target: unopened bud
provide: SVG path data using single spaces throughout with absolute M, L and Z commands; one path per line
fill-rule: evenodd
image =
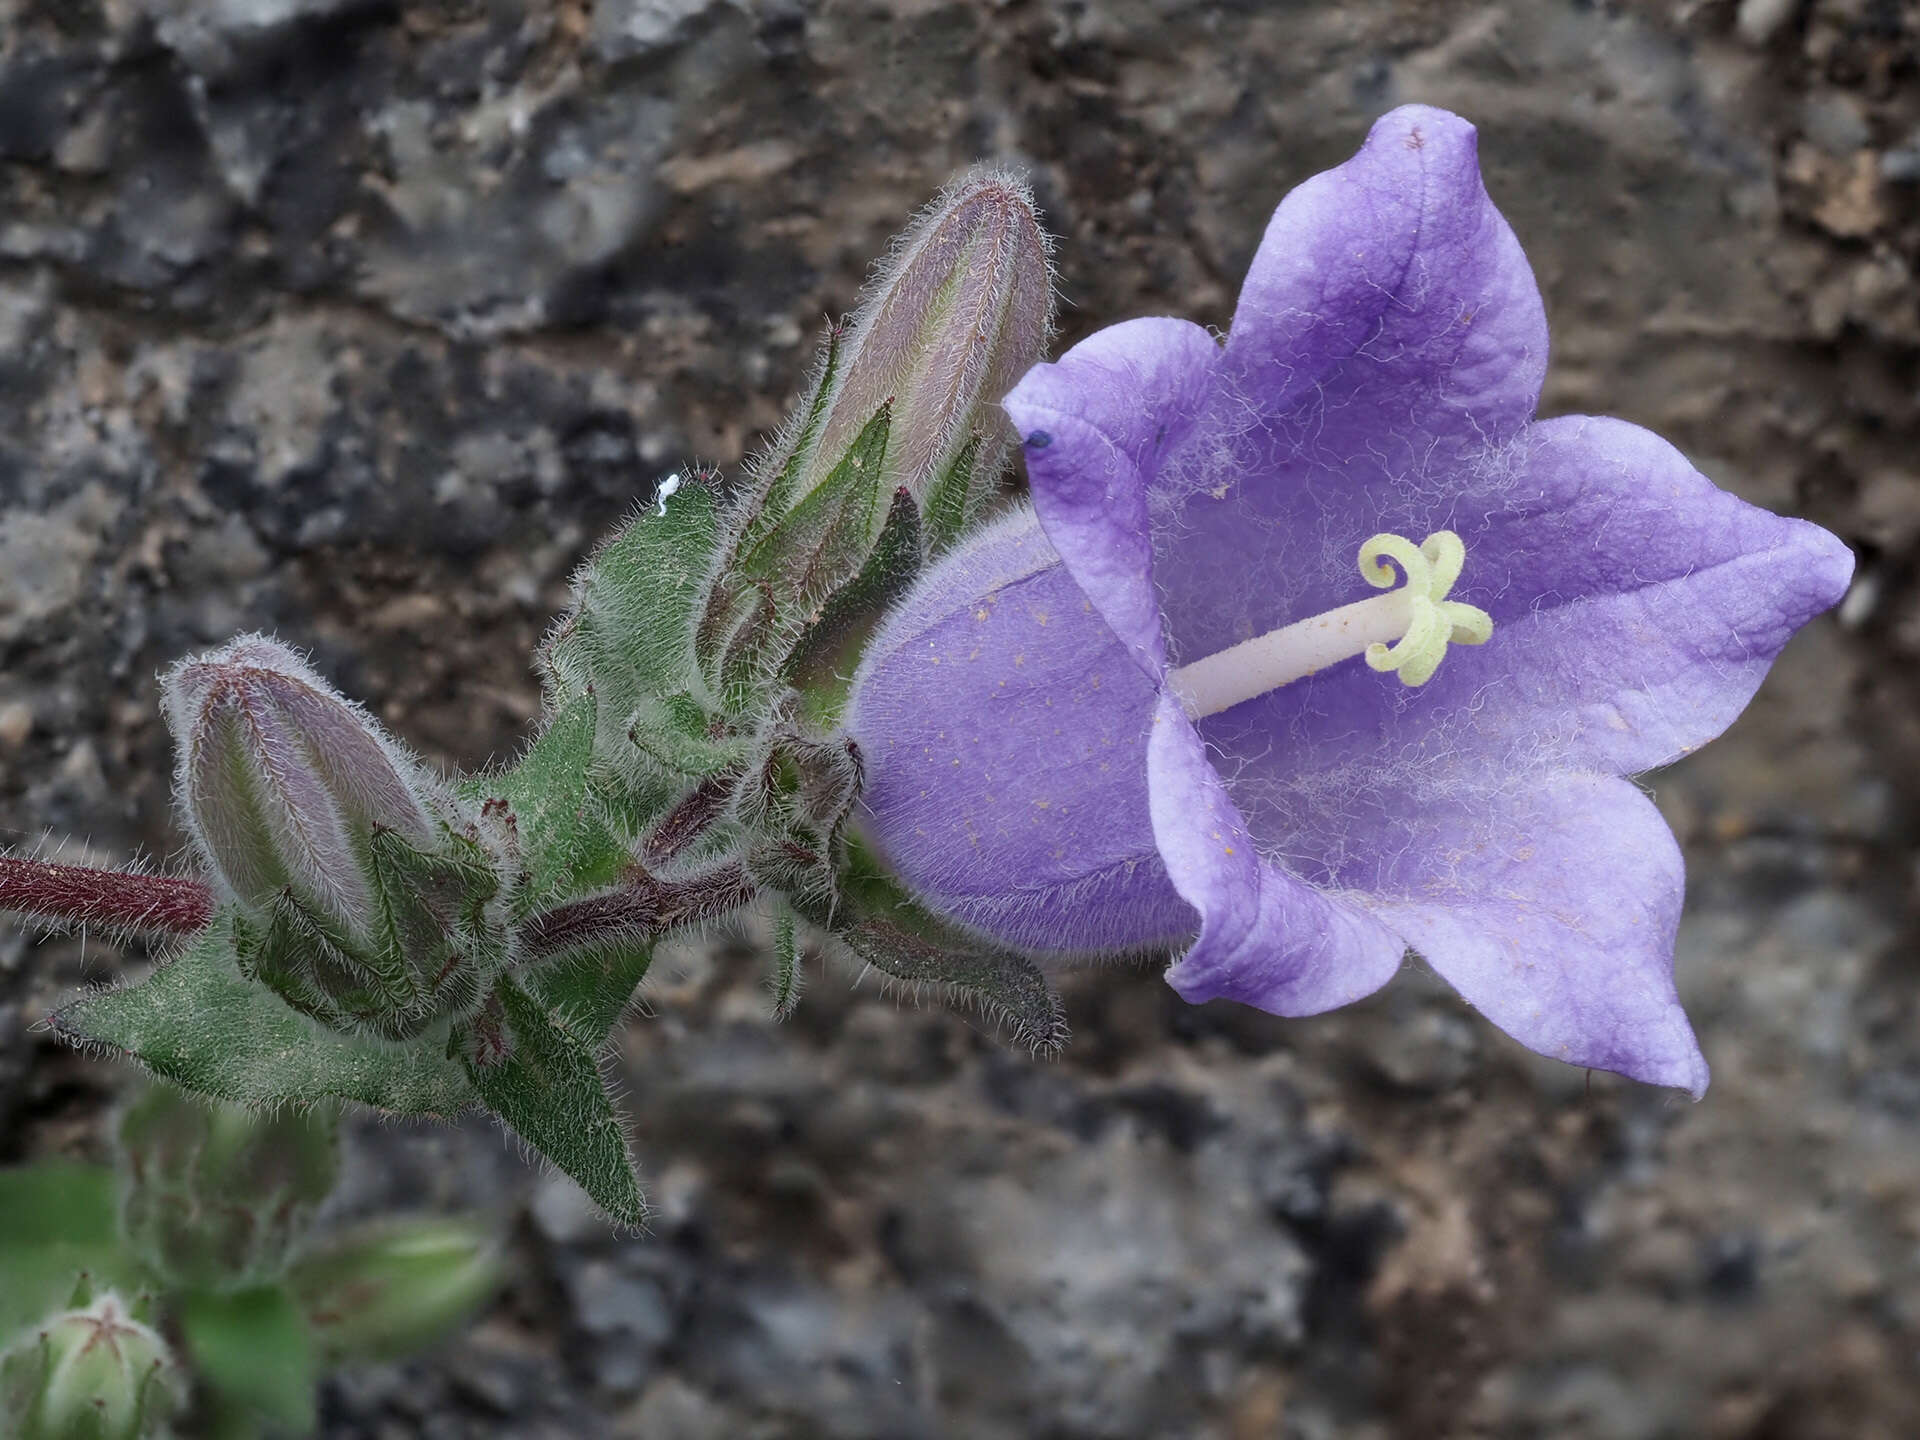
M 502 847 L 362 709 L 335 692 L 295 652 L 266 636 L 250 635 L 173 668 L 164 679 L 167 713 L 179 752 L 177 788 L 188 828 L 224 892 L 237 905 L 236 944 L 244 969 L 304 1012 L 337 1029 L 408 1039 L 443 1015 L 464 1013 L 477 1003 L 505 951 Z
M 203 1102 L 169 1086 L 156 1083 L 127 1108 L 118 1126 L 122 1227 L 129 1245 L 160 1277 L 176 1288 L 227 1291 L 265 1284 L 283 1273 L 292 1251 L 336 1181 L 339 1165 L 337 1118 L 331 1105 L 301 1111 L 285 1107 L 269 1115 Z
M 440 1340 L 461 1327 L 498 1290 L 503 1270 L 497 1242 L 481 1225 L 460 1219 L 436 1217 L 375 1224 L 298 1263 L 290 1273 L 289 1284 L 320 1346 L 333 1358 L 396 1359 Z
M 954 183 L 906 229 L 877 269 L 851 322 L 830 332 L 810 394 L 754 468 L 754 488 L 739 510 L 695 627 L 697 661 L 724 711 L 751 710 L 766 680 L 802 650 L 819 646 L 816 630 L 850 587 L 878 593 L 890 580 L 909 579 L 926 555 L 945 549 L 977 516 L 1003 467 L 1009 437 L 1000 399 L 1040 357 L 1052 326 L 1052 285 L 1047 243 L 1025 183 L 1005 173 L 977 169 Z M 911 556 L 883 558 L 894 576 L 872 573 L 888 530 L 912 536 Z M 839 615 L 833 628 L 845 631 L 849 616 Z
M 926 515 L 929 542 L 942 547 L 972 515 L 999 472 L 1006 452 L 1006 421 L 998 402 L 1042 355 L 1051 329 L 1053 296 L 1048 242 L 1037 221 L 1031 192 L 1022 180 L 1004 172 L 977 168 L 953 183 L 903 232 L 878 268 L 844 334 L 830 338 L 814 396 L 794 417 L 760 468 L 770 479 L 769 510 L 790 511 L 827 481 L 890 401 L 891 417 L 883 458 L 867 480 L 874 497 L 870 527 L 877 534 L 893 491 L 905 488 Z
M 134 1440 L 161 1435 L 184 1399 L 185 1387 L 181 1370 L 160 1334 L 137 1319 L 118 1295 L 108 1291 L 83 1308 L 73 1308 L 24 1333 L 0 1359 L 0 1432 L 14 1440 Z

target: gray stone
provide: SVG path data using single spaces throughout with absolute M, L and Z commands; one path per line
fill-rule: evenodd
M 604 0 L 593 8 L 592 43 L 599 57 L 610 62 L 652 53 L 680 41 L 699 17 L 731 0 Z

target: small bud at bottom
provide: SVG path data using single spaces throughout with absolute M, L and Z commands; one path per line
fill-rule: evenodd
M 0 1417 L 9 1440 L 139 1440 L 164 1434 L 167 1422 L 184 1400 L 183 1376 L 166 1343 L 152 1328 L 132 1318 L 129 1308 L 116 1294 L 106 1292 L 87 1307 L 60 1314 L 23 1336 L 0 1359 Z

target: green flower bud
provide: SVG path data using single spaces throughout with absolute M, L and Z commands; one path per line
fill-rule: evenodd
M 489 1232 L 476 1223 L 455 1218 L 425 1217 L 375 1223 L 300 1261 L 289 1274 L 289 1286 L 321 1348 L 333 1359 L 396 1359 L 446 1337 L 465 1324 L 498 1288 L 504 1272 L 497 1244 Z
M 269 637 L 250 635 L 175 667 L 163 678 L 167 712 L 179 753 L 177 789 L 191 837 L 236 911 L 235 937 L 243 969 L 304 1013 L 340 1031 L 409 1039 L 443 1017 L 471 1014 L 506 958 L 505 877 L 515 874 L 509 835 L 469 813 L 363 710 L 335 692 L 294 652 Z
M 166 1434 L 166 1424 L 184 1401 L 185 1387 L 180 1368 L 159 1333 L 135 1318 L 120 1297 L 108 1291 L 83 1308 L 70 1309 L 22 1335 L 0 1358 L 0 1417 L 8 1440 L 134 1440 Z
M 154 1085 L 125 1109 L 118 1128 L 122 1228 L 130 1248 L 173 1287 L 226 1292 L 261 1285 L 278 1277 L 339 1175 L 336 1111 L 330 1104 L 303 1111 L 285 1107 L 269 1115 L 201 1101 L 167 1085 Z

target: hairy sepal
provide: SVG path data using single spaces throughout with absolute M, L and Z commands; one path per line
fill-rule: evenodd
M 1061 1001 L 1037 963 L 1022 954 L 961 933 L 915 903 L 859 843 L 844 844 L 846 858 L 840 870 L 841 909 L 830 931 L 855 960 L 874 968 L 916 995 L 930 991 L 950 1004 L 975 1007 L 1010 1029 L 1014 1040 L 1041 1058 L 1055 1058 L 1064 1048 L 1070 1035 Z

